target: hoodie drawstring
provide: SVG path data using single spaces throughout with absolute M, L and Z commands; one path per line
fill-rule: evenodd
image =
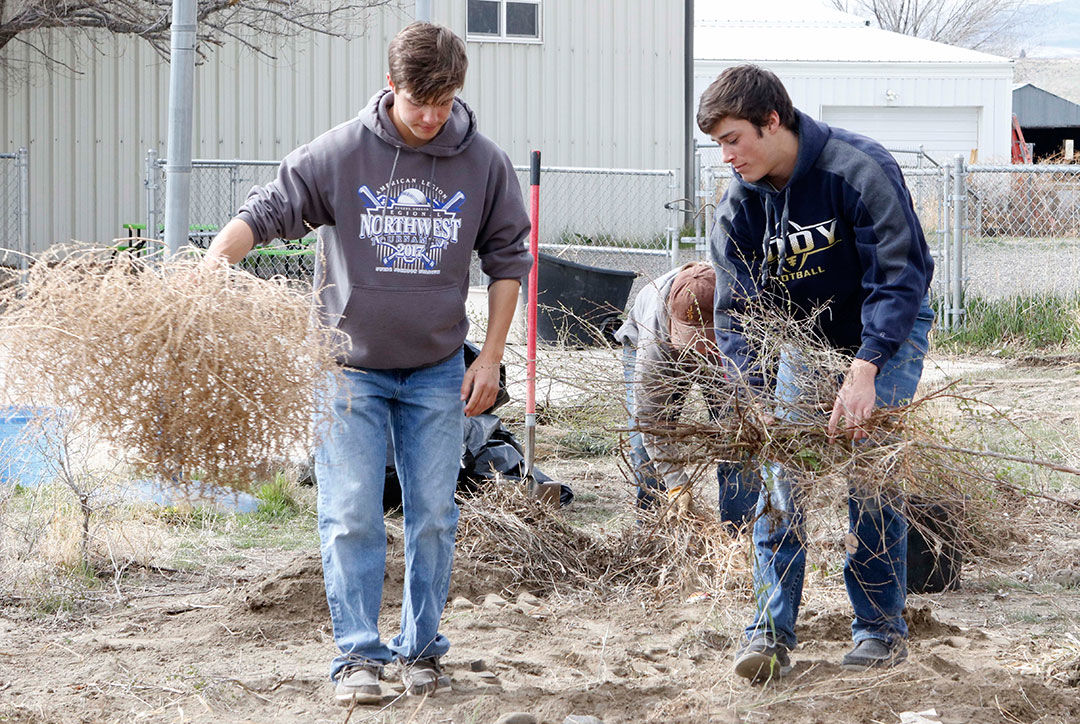
M 761 275 L 761 285 L 764 290 L 772 275 L 772 271 L 769 265 L 769 248 L 772 235 L 776 232 L 777 242 L 775 275 L 780 277 L 789 246 L 788 239 L 790 186 L 784 189 L 778 229 L 776 225 L 777 221 L 773 202 L 774 196 L 763 196 L 762 201 L 765 212 L 766 220 L 762 243 L 763 247 L 763 261 Z
M 384 229 L 385 227 L 385 219 L 389 204 L 389 196 L 397 165 L 401 151 L 400 147 L 395 149 L 395 154 L 386 187 L 387 191 L 387 202 L 383 204 L 381 211 L 381 216 L 383 217 Z
M 425 255 L 429 254 L 434 238 L 434 202 L 432 199 L 428 204 L 429 222 L 427 238 L 425 244 Z M 431 156 L 431 168 L 429 176 L 429 181 L 432 189 L 436 188 L 435 185 L 435 173 L 436 155 Z

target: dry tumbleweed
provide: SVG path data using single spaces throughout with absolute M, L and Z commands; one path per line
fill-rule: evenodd
M 243 489 L 264 474 L 268 465 L 286 460 L 297 445 L 311 440 L 318 393 L 330 382 L 341 341 L 334 332 L 312 326 L 310 293 L 301 293 L 283 280 L 261 280 L 241 271 L 198 272 L 192 258 L 150 263 L 107 250 L 78 247 L 54 251 L 31 267 L 23 296 L 9 295 L 0 329 L 0 345 L 7 361 L 6 391 L 21 398 L 59 407 L 99 430 L 105 439 L 126 453 L 139 471 L 180 487 L 199 486 L 194 480 Z

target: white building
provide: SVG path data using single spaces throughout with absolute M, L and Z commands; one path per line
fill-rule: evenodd
M 545 165 L 646 169 L 679 169 L 683 161 L 683 2 L 679 0 L 433 0 L 432 20 L 448 25 L 467 40 L 470 68 L 462 96 L 478 114 L 480 129 L 506 149 L 515 164 L 527 165 L 529 150 L 541 149 Z M 38 58 L 22 44 L 9 43 L 6 57 L 31 61 L 30 73 L 0 75 L 0 152 L 29 147 L 32 249 L 72 239 L 101 242 L 123 234 L 122 224 L 145 221 L 144 157 L 152 147 L 166 157 L 168 66 L 139 38 L 104 38 L 102 55 L 89 48 L 77 33 L 46 36 L 57 57 L 76 70 L 42 69 Z M 194 158 L 277 160 L 293 148 L 354 115 L 385 82 L 387 42 L 412 18 L 413 2 L 404 2 L 372 13 L 363 34 L 350 41 L 307 33 L 282 45 L 275 61 L 256 56 L 232 43 L 215 51 L 197 68 L 193 148 Z M 575 193 L 577 205 L 610 203 L 594 197 L 593 186 L 584 185 Z M 204 184 L 193 186 L 193 193 L 227 194 Z M 640 199 L 640 203 L 662 204 L 668 198 Z
M 754 5 L 698 0 L 694 46 L 695 90 L 697 97 L 727 67 L 750 61 L 774 71 L 785 84 L 796 106 L 813 117 L 875 138 L 889 149 L 922 149 L 933 158 L 945 161 L 960 153 L 967 160 L 1008 162 L 1010 151 L 1012 60 L 882 30 L 853 15 L 814 7 L 802 0 L 774 0 Z M 698 132 L 697 141 L 709 141 Z

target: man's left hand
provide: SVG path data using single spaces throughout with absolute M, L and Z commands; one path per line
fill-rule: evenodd
M 473 416 L 481 413 L 489 408 L 494 402 L 498 393 L 500 377 L 500 365 L 498 361 L 487 360 L 482 356 L 478 356 L 466 371 L 461 389 L 461 400 L 466 402 L 464 412 L 466 416 Z
M 828 425 L 828 433 L 830 440 L 835 440 L 842 433 L 844 437 L 850 440 L 860 440 L 868 437 L 869 429 L 866 424 L 875 406 L 876 394 L 874 382 L 878 369 L 873 363 L 860 359 L 853 360 L 834 403 Z M 841 431 L 841 419 L 843 424 Z

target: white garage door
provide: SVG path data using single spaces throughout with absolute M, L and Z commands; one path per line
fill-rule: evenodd
M 975 107 L 876 107 L 824 106 L 822 110 L 822 120 L 832 125 L 851 130 L 873 138 L 889 149 L 916 149 L 921 145 L 928 154 L 939 161 L 947 161 L 961 153 L 967 161 L 972 150 L 979 147 L 979 109 Z

